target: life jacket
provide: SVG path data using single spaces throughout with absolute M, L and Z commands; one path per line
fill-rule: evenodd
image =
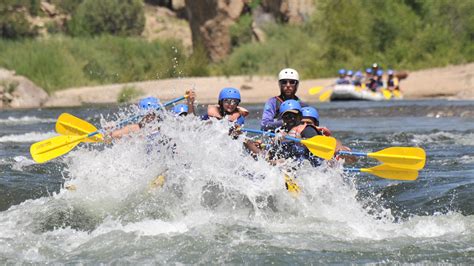
M 300 124 L 300 125 L 293 127 L 288 133 L 288 135 L 292 137 L 301 139 L 301 134 L 305 129 L 308 126 L 313 127 L 317 132 L 321 132 L 318 128 L 318 127 L 311 125 L 304 124 Z
M 281 105 L 284 101 L 280 96 L 276 96 L 274 97 L 276 100 L 276 107 L 275 114 L 274 118 L 277 118 L 279 115 L 279 110 Z
M 398 87 L 399 82 L 397 78 L 395 77 L 391 78 L 393 79 L 389 79 L 387 83 L 388 87 Z
M 237 106 L 236 110 L 232 113 L 230 114 L 225 116 L 230 122 L 234 122 L 238 120 L 240 116 L 246 117 L 249 113 L 249 111 L 243 107 Z M 219 120 L 223 118 L 219 110 L 219 105 L 210 105 L 208 106 L 207 115 L 210 117 L 214 117 L 218 119 Z

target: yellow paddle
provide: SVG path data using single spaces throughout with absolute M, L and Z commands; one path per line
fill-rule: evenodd
M 87 122 L 80 119 L 69 114 L 62 114 L 59 118 L 60 121 L 56 124 L 56 130 L 61 134 L 69 134 L 55 137 L 32 144 L 30 148 L 30 152 L 32 157 L 36 162 L 41 163 L 45 162 L 60 156 L 70 151 L 81 142 L 94 142 L 103 140 L 103 130 L 96 130 L 90 133 L 89 131 L 96 128 Z M 184 99 L 188 96 L 186 95 L 170 101 L 163 105 L 167 106 Z M 128 119 L 122 120 L 119 124 L 120 126 L 141 116 L 139 114 Z M 84 134 L 80 134 L 84 132 Z
M 359 172 L 368 173 L 382 178 L 395 180 L 406 181 L 412 181 L 416 180 L 418 176 L 418 170 L 405 169 L 397 168 L 386 164 L 382 164 L 369 168 L 344 168 L 344 172 Z M 290 177 L 287 173 L 284 177 L 285 181 L 285 185 L 288 191 L 294 196 L 298 196 L 301 191 L 300 187 L 299 187 L 294 178 Z
M 413 181 L 417 179 L 418 175 L 418 171 L 409 169 L 402 169 L 391 166 L 386 164 L 382 164 L 377 166 L 369 168 L 345 168 L 344 171 L 347 172 L 362 172 L 371 174 L 382 178 L 389 179 L 407 181 Z
M 315 95 L 321 92 L 324 88 L 321 86 L 315 86 L 317 87 L 313 87 L 308 90 L 308 91 L 310 95 Z
M 64 113 L 59 116 L 55 126 L 56 132 L 62 135 L 73 135 L 80 136 L 88 134 L 97 131 L 97 128 L 88 122 L 67 113 Z M 103 141 L 102 135 L 97 135 L 90 138 L 85 139 L 84 142 L 96 142 Z
M 394 97 L 397 98 L 402 98 L 403 95 L 402 95 L 401 91 L 397 90 L 394 90 L 393 93 Z
M 333 92 L 333 89 L 329 89 L 323 93 L 319 96 L 319 100 L 322 102 L 324 102 L 329 101 Z
M 381 91 L 384 97 L 384 98 L 388 100 L 392 98 L 392 93 L 387 89 L 382 89 Z
M 336 139 L 332 137 L 320 136 L 315 136 L 309 139 L 300 139 L 288 136 L 285 136 L 285 139 L 301 143 L 307 147 L 312 154 L 318 157 L 322 158 L 326 160 L 330 160 L 334 155 L 335 150 L 336 146 Z M 259 134 L 268 135 L 273 137 L 277 136 L 273 133 L 254 129 L 241 128 L 241 131 Z
M 35 162 L 41 163 L 45 162 L 60 156 L 70 151 L 82 141 L 95 135 L 100 133 L 97 130 L 94 135 L 88 134 L 80 136 L 68 135 L 64 135 L 58 136 L 35 143 L 31 145 L 30 149 L 30 153 Z
M 295 178 L 290 177 L 289 175 L 285 173 L 284 177 L 285 183 L 286 188 L 292 195 L 297 196 L 300 192 L 301 191 L 298 185 L 294 179 Z
M 413 170 L 420 170 L 424 168 L 426 160 L 426 153 L 422 148 L 418 147 L 391 147 L 375 152 L 367 153 L 363 152 L 351 151 L 339 151 L 338 154 L 343 155 L 349 155 L 366 157 L 370 157 L 376 159 L 381 162 L 396 168 L 399 168 Z

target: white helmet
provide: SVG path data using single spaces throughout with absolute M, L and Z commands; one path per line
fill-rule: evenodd
M 296 80 L 299 82 L 299 76 L 298 72 L 294 69 L 290 68 L 285 68 L 280 71 L 278 76 L 279 78 L 279 80 L 285 79 Z

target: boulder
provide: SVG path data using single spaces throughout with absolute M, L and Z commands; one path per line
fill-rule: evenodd
M 1 107 L 12 108 L 32 108 L 41 107 L 48 98 L 48 94 L 42 89 L 26 78 L 22 76 L 17 76 L 14 72 L 2 69 L 0 69 L 0 82 L 2 89 L 0 96 Z

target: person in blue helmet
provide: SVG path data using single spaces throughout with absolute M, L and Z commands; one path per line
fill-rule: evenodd
M 353 85 L 355 86 L 362 87 L 363 80 L 363 76 L 361 71 L 357 71 L 354 76 L 354 78 L 352 82 Z
M 384 71 L 380 69 L 378 71 L 377 69 L 376 75 L 376 79 L 375 77 L 376 82 L 376 86 L 377 86 L 376 90 L 378 91 L 384 87 L 385 87 L 384 84 L 383 77 Z
M 245 117 L 250 113 L 244 108 L 239 106 L 241 99 L 240 91 L 237 89 L 232 87 L 228 87 L 222 89 L 219 94 L 218 101 L 218 105 L 209 105 L 207 109 L 207 113 L 201 116 L 201 120 L 207 120 L 211 118 L 215 118 L 219 120 L 224 119 L 224 118 L 234 123 L 239 126 L 243 125 L 245 122 Z
M 307 107 L 303 107 L 302 110 L 302 116 L 301 123 L 302 125 L 311 126 L 315 127 L 318 132 L 322 135 L 326 136 L 330 136 L 332 135 L 331 131 L 327 128 L 325 127 L 321 127 L 319 121 L 319 114 L 316 108 L 309 106 Z
M 394 75 L 394 71 L 391 69 L 390 68 L 387 72 L 387 89 L 391 91 L 398 90 L 400 90 L 399 85 L 399 79 L 395 76 Z
M 367 89 L 372 90 L 370 91 L 376 92 L 378 87 L 378 83 L 377 78 L 378 80 L 377 74 L 376 72 L 372 72 L 374 71 L 370 68 L 369 67 L 366 71 L 366 73 L 368 73 L 367 77 L 367 81 L 366 85 Z
M 287 100 L 282 103 L 280 107 L 280 111 L 279 115 L 281 116 L 283 124 L 279 133 L 283 136 L 287 135 L 292 137 L 305 139 L 313 137 L 320 134 L 315 126 L 309 126 L 301 123 L 302 119 L 302 112 L 303 110 L 299 102 L 295 100 Z M 300 143 L 283 139 L 277 142 L 269 151 L 269 157 L 272 162 L 276 162 L 275 160 L 292 158 L 298 161 L 302 161 L 306 159 L 314 166 L 320 166 L 321 160 L 313 156 L 305 146 Z
M 189 111 L 189 108 L 187 104 L 177 104 L 179 105 L 175 105 L 171 110 L 176 116 L 187 116 Z
M 296 95 L 300 80 L 299 73 L 295 69 L 289 68 L 285 68 L 280 71 L 278 75 L 280 91 L 280 95 L 272 97 L 268 99 L 264 107 L 261 122 L 261 130 L 270 131 L 275 131 L 276 128 L 281 127 L 283 123 L 279 114 L 280 107 L 283 102 L 290 99 L 298 101 L 302 106 L 307 106 L 307 104 L 303 103 Z
M 345 69 L 341 69 L 338 71 L 339 77 L 336 81 L 336 84 L 339 85 L 346 84 L 350 84 L 350 82 L 346 74 L 347 73 Z
M 144 115 L 139 122 L 134 124 L 130 124 L 123 127 L 119 129 L 113 131 L 106 136 L 112 139 L 118 139 L 135 132 L 141 131 L 139 130 L 147 125 L 146 124 L 150 123 L 158 118 L 155 111 L 160 107 L 160 102 L 158 98 L 154 97 L 147 97 L 140 100 L 138 104 L 139 111 Z
M 328 136 L 332 136 L 332 134 L 330 130 L 326 127 L 321 126 L 319 120 L 319 114 L 316 108 L 310 107 L 305 107 L 303 108 L 302 109 L 302 116 L 301 123 L 302 125 L 311 126 L 317 129 L 317 130 L 321 135 Z M 337 139 L 336 150 L 337 151 L 343 150 L 345 151 L 349 151 L 352 150 L 348 147 L 343 145 L 341 141 Z M 356 161 L 357 159 L 356 157 L 352 156 L 336 156 L 336 159 L 340 158 L 344 158 L 347 162 L 351 163 Z
M 346 79 L 348 80 L 349 84 L 352 84 L 353 76 L 354 76 L 354 72 L 351 70 L 347 70 L 346 75 Z

